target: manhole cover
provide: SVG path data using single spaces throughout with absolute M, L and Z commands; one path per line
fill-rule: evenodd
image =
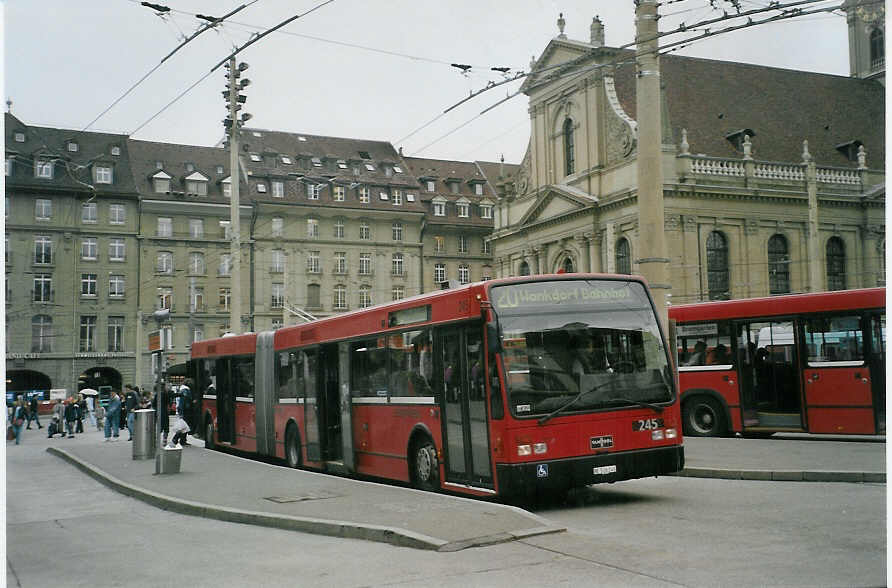
M 263 499 L 280 504 L 288 503 L 326 499 L 339 497 L 341 495 L 329 492 L 322 491 L 322 492 L 309 493 L 297 496 L 288 496 L 290 497 L 276 496 L 266 497 Z

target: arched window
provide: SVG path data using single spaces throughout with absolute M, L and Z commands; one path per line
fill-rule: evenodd
M 32 317 L 32 342 L 31 351 L 36 353 L 47 352 L 52 352 L 53 331 L 52 326 L 52 317 L 48 315 L 36 315 Z
M 575 271 L 573 262 L 571 258 L 567 257 L 563 262 L 561 268 L 564 273 L 574 273 Z
M 876 69 L 884 65 L 884 34 L 882 30 L 876 27 L 870 34 L 870 51 L 871 69 Z
M 846 288 L 845 259 L 845 249 L 843 241 L 838 237 L 833 237 L 828 240 L 826 247 L 826 260 L 827 286 L 828 290 L 842 290 Z
M 617 242 L 615 254 L 616 268 L 616 273 L 621 274 L 631 274 L 631 260 L 630 245 L 628 239 L 622 238 Z
M 706 244 L 707 264 L 707 283 L 709 300 L 722 300 L 730 298 L 729 277 L 729 259 L 727 239 L 720 231 L 712 231 L 707 238 Z
M 575 150 L 573 121 L 569 118 L 567 118 L 564 123 L 563 127 L 565 166 L 565 175 L 572 175 L 575 171 Z
M 530 275 L 530 270 L 529 265 L 526 261 L 522 261 L 519 267 L 519 275 L 522 276 L 526 276 Z
M 783 235 L 777 234 L 768 239 L 768 261 L 769 291 L 770 295 L 790 293 L 789 268 L 789 255 L 787 239 Z

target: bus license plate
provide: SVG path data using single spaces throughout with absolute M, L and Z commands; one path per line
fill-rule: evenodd
M 599 466 L 593 467 L 593 475 L 605 475 L 617 472 L 617 465 L 608 465 L 606 466 Z
M 664 420 L 661 418 L 651 418 L 649 419 L 638 419 L 633 422 L 633 431 L 655 430 L 664 427 Z

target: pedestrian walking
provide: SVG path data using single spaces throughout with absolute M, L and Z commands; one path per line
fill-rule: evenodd
M 96 422 L 96 426 L 97 430 L 103 430 L 106 411 L 104 407 L 97 401 L 95 412 Z
M 53 410 L 54 418 L 56 418 L 58 422 L 59 430 L 58 432 L 64 437 L 65 435 L 64 431 L 65 415 L 65 406 L 64 401 L 57 401 L 54 406 Z
M 78 412 L 76 424 L 76 433 L 83 433 L 84 431 L 83 424 L 84 414 L 86 411 L 86 402 L 84 398 L 83 394 L 78 394 L 77 401 Z
M 120 428 L 119 423 L 121 412 L 121 401 L 118 395 L 117 391 L 112 391 L 110 397 L 106 414 L 104 434 L 105 433 L 105 442 L 109 442 L 112 435 L 116 441 L 119 437 L 119 432 Z
M 26 428 L 30 430 L 32 420 L 36 421 L 38 429 L 42 429 L 38 414 L 38 404 L 37 400 L 36 395 L 32 395 L 29 404 L 28 419 Z
M 191 378 L 186 378 L 181 386 L 179 390 L 180 400 L 182 403 L 182 413 L 178 409 L 178 414 L 181 414 L 187 425 L 189 426 L 190 430 L 194 429 L 193 401 L 192 392 L 193 382 Z
M 127 428 L 129 432 L 129 436 L 128 441 L 132 441 L 134 426 L 135 412 L 139 407 L 139 399 L 135 390 L 131 385 L 127 385 L 124 405 L 126 410 Z
M 74 438 L 75 429 L 79 411 L 77 403 L 75 398 L 71 397 L 66 399 L 65 414 L 65 419 L 67 434 L 68 432 L 67 438 Z
M 22 432 L 27 414 L 26 408 L 23 400 L 21 396 L 18 396 L 13 406 L 11 417 L 11 426 L 12 426 L 16 445 L 19 445 L 21 441 Z
M 87 406 L 87 413 L 93 426 L 97 426 L 95 411 L 96 409 L 96 400 L 93 396 L 89 396 L 86 398 Z

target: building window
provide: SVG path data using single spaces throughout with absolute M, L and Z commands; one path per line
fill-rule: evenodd
M 288 156 L 281 156 L 280 158 L 282 163 L 286 165 L 291 165 L 292 163 L 292 159 Z
M 324 184 L 307 184 L 306 188 L 308 200 L 319 200 L 322 188 L 324 187 Z
M 220 310 L 225 311 L 230 311 L 231 288 L 219 288 L 218 293 L 218 306 Z
M 111 167 L 107 166 L 94 166 L 94 175 L 95 183 L 100 184 L 113 184 L 113 171 Z
M 226 254 L 221 254 L 218 266 L 218 276 L 231 276 L 231 254 Z
M 309 218 L 311 219 L 307 219 L 307 238 L 318 238 L 319 234 L 319 225 L 317 219 Z
M 173 326 L 165 326 L 160 329 L 161 346 L 165 349 L 172 349 L 174 346 L 173 336 L 174 332 Z
M 392 275 L 397 276 L 404 276 L 404 257 L 402 253 L 394 253 L 392 256 Z
M 336 285 L 333 290 L 333 308 L 336 310 L 342 310 L 347 308 L 346 301 L 347 295 L 346 291 L 346 287 L 342 285 Z
M 203 311 L 204 288 L 202 287 L 192 286 L 189 290 L 190 312 L 199 312 Z
M 282 308 L 284 305 L 284 283 L 271 283 L 271 308 Z
M 52 352 L 53 332 L 52 321 L 52 317 L 48 315 L 36 315 L 32 317 L 32 337 L 31 352 L 42 353 L 47 353 Z
M 124 317 L 120 316 L 109 316 L 107 326 L 107 351 L 112 352 L 120 352 L 124 351 L 124 343 L 123 339 L 124 331 Z
M 272 196 L 279 198 L 284 198 L 284 182 L 280 181 L 271 181 L 272 191 Z
M 631 259 L 630 244 L 627 238 L 622 238 L 617 242 L 615 256 L 616 268 L 615 270 L 617 274 L 624 274 L 628 275 L 632 273 L 631 264 Z
M 249 156 L 250 161 L 255 162 L 260 162 L 263 160 L 262 159 L 260 155 L 256 153 L 250 153 Z
M 52 199 L 45 199 L 39 198 L 35 200 L 35 220 L 42 221 L 51 220 L 52 214 Z
M 869 42 L 870 44 L 870 60 L 871 70 L 881 69 L 884 65 L 884 34 L 882 30 L 876 27 L 870 34 Z
M 790 293 L 789 264 L 789 255 L 787 239 L 782 235 L 776 234 L 769 239 L 767 248 L 768 250 L 768 261 L 769 293 L 772 295 Z
M 204 275 L 206 271 L 205 257 L 203 252 L 190 252 L 189 257 L 189 273 L 192 275 Z
M 322 162 L 320 158 L 318 157 L 313 157 L 312 156 L 311 161 L 313 167 L 322 167 Z
M 458 216 L 462 218 L 469 218 L 469 204 L 466 202 L 457 202 L 456 207 Z
M 470 271 L 468 265 L 464 264 L 459 264 L 458 270 L 459 282 L 462 284 L 466 284 L 470 282 Z
M 47 303 L 53 301 L 52 276 L 48 274 L 36 274 L 33 279 L 33 302 Z
M 203 325 L 196 324 L 193 328 L 193 335 L 192 342 L 204 340 L 204 329 Z
M 39 178 L 48 179 L 53 179 L 53 165 L 52 161 L 46 160 L 35 160 L 35 177 Z
M 67 143 L 67 150 L 70 152 L 77 152 L 79 147 L 77 143 L 72 141 L 71 141 Z
M 483 194 L 483 184 L 481 183 L 475 183 L 474 185 L 474 189 L 475 195 L 482 196 Z
M 231 222 L 227 220 L 219 220 L 219 226 L 222 231 L 223 237 L 228 240 L 232 238 L 231 227 Z
M 707 276 L 708 294 L 710 300 L 724 300 L 730 298 L 729 277 L 729 252 L 726 238 L 720 231 L 712 231 L 707 238 L 706 246 L 707 260 Z
M 426 182 L 426 188 L 427 192 L 435 192 L 436 188 L 436 184 L 435 181 L 429 180 L 427 181 Z
M 53 244 L 51 238 L 48 236 L 36 236 L 34 239 L 34 263 L 44 265 L 53 263 Z
M 359 254 L 359 275 L 371 275 L 371 253 L 364 252 Z
M 563 128 L 564 149 L 565 161 L 565 175 L 572 175 L 575 171 L 575 155 L 574 132 L 574 127 L 572 119 L 567 118 L 564 123 Z
M 307 272 L 314 274 L 321 273 L 320 255 L 320 251 L 309 251 L 307 254 Z
M 204 234 L 203 225 L 203 219 L 189 219 L 189 234 L 190 238 L 195 239 L 199 239 L 203 238 Z
M 203 179 L 196 179 L 188 180 L 187 178 L 186 185 L 186 192 L 190 194 L 195 194 L 201 196 L 207 196 L 207 180 Z
M 359 239 L 364 240 L 370 240 L 371 238 L 370 225 L 368 221 L 360 221 L 359 228 Z
M 575 273 L 575 267 L 572 259 L 568 257 L 562 262 L 561 270 L 565 273 Z
M 280 217 L 273 217 L 271 221 L 271 228 L 272 236 L 279 237 L 283 235 L 283 219 Z
M 449 181 L 448 183 L 449 189 L 452 194 L 459 194 L 460 192 L 460 183 L 457 181 Z
M 81 242 L 81 258 L 84 260 L 97 260 L 98 240 L 95 238 L 84 238 Z
M 113 274 L 109 276 L 109 297 L 116 298 L 123 298 L 125 294 L 125 277 L 122 275 L 117 275 Z
M 530 269 L 528 262 L 524 261 L 522 261 L 519 267 L 519 275 L 522 276 L 527 276 L 531 274 Z
M 333 195 L 335 202 L 341 202 L 345 201 L 345 193 L 346 191 L 344 186 L 334 186 Z
M 281 249 L 273 249 L 271 252 L 271 260 L 270 271 L 274 273 L 283 273 L 285 270 L 285 251 Z
M 121 152 L 121 150 L 119 146 L 112 146 L 110 150 L 111 155 L 114 156 L 120 156 Z
M 486 219 L 492 219 L 492 212 L 493 208 L 492 205 L 487 205 L 481 204 L 479 208 L 480 208 L 480 214 L 481 218 Z
M 446 205 L 444 201 L 433 201 L 433 208 L 434 216 L 445 216 L 446 212 Z
M 166 251 L 158 251 L 157 257 L 156 272 L 160 274 L 173 274 L 173 253 Z
M 256 185 L 256 189 L 258 193 L 266 193 L 267 189 L 266 184 L 262 182 L 258 182 Z
M 118 238 L 113 238 L 109 240 L 108 256 L 110 261 L 125 261 L 125 243 L 124 239 Z
M 80 322 L 79 352 L 90 352 L 95 351 L 96 319 L 96 316 L 82 316 Z
M 319 308 L 321 305 L 321 286 L 317 284 L 307 284 L 307 306 L 313 308 Z
M 446 268 L 444 263 L 436 263 L 434 267 L 434 283 L 439 284 L 446 281 Z
M 359 308 L 366 308 L 371 306 L 372 302 L 371 287 L 367 285 L 362 285 L 359 289 Z
M 340 169 L 347 169 L 347 164 L 345 160 L 337 160 L 337 167 Z
M 156 236 L 161 237 L 172 237 L 173 233 L 172 228 L 172 219 L 167 217 L 158 217 L 157 220 Z
M 126 212 L 125 205 L 121 204 L 110 204 L 109 209 L 109 223 L 117 225 L 124 224 L 126 221 Z
M 374 165 L 369 163 L 365 163 L 364 165 L 367 171 L 371 171 L 371 172 L 375 171 L 375 169 Z
M 385 191 L 381 191 L 379 194 L 380 200 L 385 201 L 387 201 L 389 198 L 388 193 Z
M 344 239 L 344 222 L 341 218 L 334 221 L 334 238 L 339 239 Z
M 491 243 L 488 239 L 484 237 L 482 240 L 482 243 L 481 250 L 483 254 L 491 254 Z
M 170 176 L 169 176 L 163 172 L 159 172 L 152 177 L 153 183 L 154 193 L 170 193 Z
M 158 305 L 158 309 L 172 309 L 172 303 L 173 287 L 157 287 L 156 289 Z
M 458 238 L 458 249 L 459 253 L 468 253 L 468 238 L 464 235 L 460 235 Z
M 368 204 L 370 201 L 370 189 L 364 186 L 359 188 L 359 199 L 361 203 Z
M 393 190 L 392 195 L 392 201 L 393 205 L 402 205 L 403 201 L 403 196 L 401 190 Z
M 392 224 L 392 241 L 402 241 L 403 237 L 403 227 L 402 223 L 398 221 L 394 221 Z
M 221 185 L 222 193 L 225 198 L 231 198 L 232 186 L 231 182 L 228 178 L 221 181 Z
M 842 290 L 846 288 L 845 253 L 845 249 L 844 242 L 838 237 L 832 237 L 827 241 L 826 248 L 826 258 L 827 286 L 828 290 Z
M 97 204 L 94 202 L 90 202 L 82 204 L 82 222 L 90 224 L 96 223 L 98 219 L 97 212 Z
M 25 142 L 25 134 L 22 132 L 17 132 L 15 133 L 14 134 L 14 138 L 15 142 L 21 142 L 19 143 Z
M 97 293 L 97 275 L 92 273 L 81 274 L 81 296 L 90 297 L 96 297 Z
M 11 176 L 13 173 L 14 157 L 6 157 L 5 162 L 5 176 Z
M 334 252 L 334 274 L 345 274 L 347 270 L 346 252 Z
M 392 286 L 392 299 L 394 301 L 403 299 L 405 296 L 405 291 L 403 286 Z
M 434 236 L 435 252 L 445 252 L 445 238 L 442 236 Z

